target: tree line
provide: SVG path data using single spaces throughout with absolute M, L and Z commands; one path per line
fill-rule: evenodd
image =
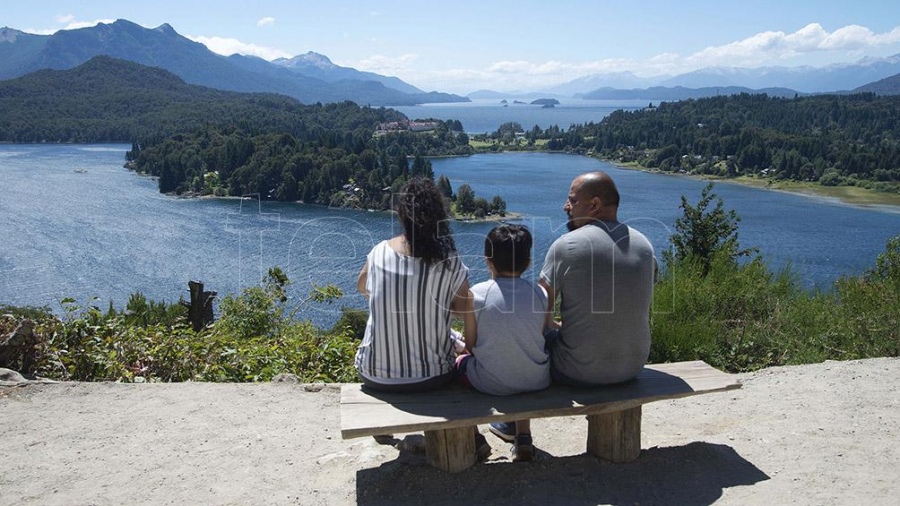
M 374 126 L 345 129 L 336 126 L 326 129 L 276 133 L 250 133 L 234 127 L 204 127 L 189 133 L 134 142 L 126 157 L 128 166 L 139 172 L 158 177 L 159 190 L 165 193 L 231 196 L 258 194 L 262 200 L 297 201 L 341 207 L 388 209 L 391 205 L 391 196 L 408 178 L 419 176 L 435 179 L 431 163 L 426 157 L 448 152 L 468 155 L 472 150 L 442 122 L 434 132 L 399 132 L 373 136 Z M 366 114 L 366 109 L 348 105 L 342 115 Z
M 558 135 L 548 137 L 546 149 L 588 152 L 619 162 L 633 162 L 642 166 L 668 172 L 681 172 L 729 177 L 748 175 L 817 183 L 824 185 L 856 185 L 887 192 L 900 192 L 900 96 L 877 96 L 871 93 L 780 98 L 747 93 L 736 95 L 668 102 L 636 111 L 617 110 L 599 122 L 576 125 Z

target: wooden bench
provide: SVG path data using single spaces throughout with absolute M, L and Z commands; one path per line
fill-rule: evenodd
M 637 458 L 641 449 L 641 407 L 644 403 L 741 388 L 741 384 L 734 376 L 720 371 L 701 361 L 687 362 L 647 365 L 636 379 L 620 385 L 587 389 L 554 385 L 542 391 L 501 397 L 482 394 L 472 389 L 457 385 L 426 393 L 408 394 L 384 393 L 362 388 L 361 384 L 344 384 L 341 393 L 341 434 L 343 439 L 424 431 L 427 463 L 450 473 L 461 471 L 475 464 L 475 446 L 473 426 L 493 422 L 577 415 L 586 415 L 588 420 L 587 452 L 612 462 L 627 462 Z

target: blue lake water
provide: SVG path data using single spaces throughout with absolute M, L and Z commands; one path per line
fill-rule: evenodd
M 495 132 L 503 122 L 517 122 L 526 130 L 530 130 L 536 125 L 543 129 L 553 126 L 568 130 L 571 125 L 598 122 L 615 110 L 621 109 L 630 110 L 644 108 L 650 103 L 646 100 L 607 100 L 559 99 L 560 104 L 552 108 L 543 108 L 539 105 L 523 104 L 515 104 L 513 98 L 508 98 L 506 108 L 501 103 L 501 99 L 481 99 L 466 103 L 433 104 L 393 107 L 411 119 L 427 119 L 431 118 L 444 120 L 457 119 L 461 122 L 465 131 L 470 134 Z M 532 99 L 520 99 L 529 103 Z
M 0 145 L 0 304 L 48 306 L 59 311 L 61 298 L 74 297 L 83 302 L 95 296 L 103 309 L 112 301 L 121 308 L 131 293 L 140 292 L 153 299 L 171 301 L 187 295 L 187 281 L 197 279 L 222 295 L 259 283 L 270 266 L 281 266 L 292 280 L 291 297 L 296 303 L 316 284 L 336 283 L 346 295 L 332 306 L 306 305 L 302 314 L 323 326 L 334 322 L 340 306 L 364 307 L 364 299 L 354 291 L 355 278 L 367 252 L 376 243 L 398 232 L 391 214 L 242 199 L 181 199 L 158 194 L 156 181 L 123 169 L 125 145 Z M 686 178 L 623 170 L 591 158 L 572 155 L 537 153 L 509 153 L 432 160 L 435 173 L 448 175 L 454 188 L 468 182 L 479 196 L 502 195 L 511 211 L 518 211 L 535 236 L 535 264 L 538 269 L 550 242 L 565 230 L 562 206 L 572 177 L 587 170 L 605 170 L 614 177 L 622 195 L 620 218 L 646 233 L 659 253 L 667 246 L 682 194 L 695 204 L 705 183 Z M 891 237 L 900 233 L 900 208 L 861 208 L 821 199 L 721 183 L 714 190 L 742 218 L 739 234 L 741 246 L 756 246 L 774 269 L 791 264 L 805 286 L 827 288 L 842 274 L 857 275 L 872 265 Z M 481 256 L 484 235 L 493 223 L 454 223 L 453 231 L 475 283 L 488 278 Z

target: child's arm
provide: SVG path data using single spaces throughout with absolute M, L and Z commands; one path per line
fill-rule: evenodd
M 465 280 L 460 287 L 451 305 L 451 311 L 464 318 L 464 340 L 466 344 L 466 350 L 470 353 L 475 346 L 477 339 L 477 332 L 474 308 L 474 296 L 469 287 L 468 280 Z
M 547 329 L 558 329 L 562 327 L 562 322 L 559 322 L 554 319 L 556 294 L 555 290 L 542 278 L 537 283 L 545 290 L 547 297 L 547 309 L 545 315 L 545 322 L 544 327 Z

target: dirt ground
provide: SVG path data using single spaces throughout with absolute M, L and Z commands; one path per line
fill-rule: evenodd
M 494 505 L 707 504 L 771 505 L 776 504 L 889 504 L 900 494 L 900 428 L 900 359 L 874 359 L 769 369 L 741 376 L 743 389 L 644 405 L 642 454 L 635 462 L 612 465 L 584 453 L 587 425 L 583 418 L 559 418 L 533 421 L 537 459 L 530 463 L 511 463 L 507 444 L 488 434 L 494 453 L 488 461 L 457 474 L 446 474 L 428 466 L 417 444 L 422 435 L 402 435 L 401 449 L 376 443 L 372 438 L 340 439 L 339 385 L 170 383 L 166 384 L 62 383 L 0 386 L 0 504 L 31 505 L 291 505 L 395 505 L 490 504 Z

